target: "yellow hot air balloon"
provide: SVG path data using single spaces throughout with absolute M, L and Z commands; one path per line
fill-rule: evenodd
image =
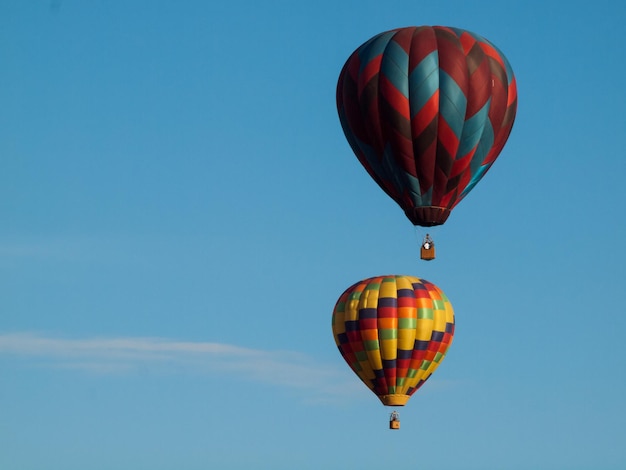
M 404 406 L 409 399 L 428 379 L 443 359 L 453 339 L 455 325 L 453 308 L 444 293 L 436 285 L 417 277 L 402 275 L 389 275 L 369 278 L 358 282 L 346 290 L 337 301 L 332 315 L 332 328 L 335 341 L 343 358 L 357 375 L 378 397 L 385 406 Z M 399 420 L 394 424 L 395 411 L 392 415 L 391 428 L 399 429 Z

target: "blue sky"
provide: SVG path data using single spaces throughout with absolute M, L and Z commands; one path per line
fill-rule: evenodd
M 624 55 L 626 6 L 618 1 L 564 2 L 367 1 L 269 2 L 6 0 L 0 4 L 0 385 L 0 467 L 14 470 L 197 469 L 367 469 L 390 465 L 444 469 L 623 469 L 626 465 L 626 366 L 623 288 L 626 272 L 624 189 Z M 418 261 L 418 233 L 361 168 L 343 136 L 335 108 L 335 86 L 340 69 L 351 52 L 369 37 L 391 28 L 422 24 L 449 25 L 471 30 L 493 41 L 508 57 L 518 80 L 519 108 L 511 137 L 495 166 L 442 226 L 432 231 L 438 246 L 438 259 L 431 263 Z M 443 365 L 402 411 L 402 431 L 386 430 L 388 412 L 348 369 L 336 350 L 330 327 L 331 310 L 342 291 L 360 278 L 389 273 L 421 276 L 443 288 L 455 308 L 458 330 Z

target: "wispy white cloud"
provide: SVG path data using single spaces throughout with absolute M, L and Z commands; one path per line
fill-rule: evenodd
M 340 395 L 353 393 L 359 386 L 358 381 L 351 380 L 350 372 L 342 368 L 343 364 L 324 364 L 302 353 L 290 351 L 267 351 L 214 342 L 189 342 L 149 337 L 129 337 L 70 339 L 21 332 L 0 334 L 0 357 L 12 357 L 42 367 L 73 369 L 99 374 L 111 374 L 130 373 L 148 368 L 157 372 L 169 372 L 201 374 L 208 373 L 232 374 L 241 379 L 297 388 L 305 388 L 318 394 Z

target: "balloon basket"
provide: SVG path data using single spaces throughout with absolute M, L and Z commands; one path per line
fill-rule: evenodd
M 435 248 L 433 244 L 431 244 L 428 248 L 423 245 L 422 245 L 421 249 L 420 254 L 421 259 L 429 261 L 435 259 Z
M 435 259 L 435 245 L 433 240 L 430 235 L 426 233 L 421 246 L 420 256 L 422 260 L 427 260 L 427 261 Z
M 389 426 L 390 429 L 395 430 L 400 429 L 400 421 L 399 414 L 397 411 L 393 411 L 390 415 L 390 419 Z

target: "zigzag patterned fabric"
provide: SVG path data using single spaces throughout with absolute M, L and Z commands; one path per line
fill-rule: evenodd
M 404 211 L 414 225 L 431 226 L 443 224 L 450 212 L 480 180 L 491 166 L 504 146 L 513 126 L 517 105 L 516 81 L 512 69 L 504 55 L 486 39 L 465 30 L 440 26 L 420 26 L 403 28 L 381 33 L 360 46 L 350 57 L 342 69 L 337 86 L 337 106 L 341 125 L 349 143 L 360 162 L 375 181 Z
M 343 358 L 357 375 L 379 398 L 383 404 L 390 406 L 403 406 L 414 392 L 422 386 L 442 361 L 453 339 L 455 324 L 453 309 L 445 294 L 435 285 L 425 280 L 410 276 L 390 275 L 369 278 L 361 281 L 348 288 L 339 298 L 333 311 L 332 328 L 335 341 Z

